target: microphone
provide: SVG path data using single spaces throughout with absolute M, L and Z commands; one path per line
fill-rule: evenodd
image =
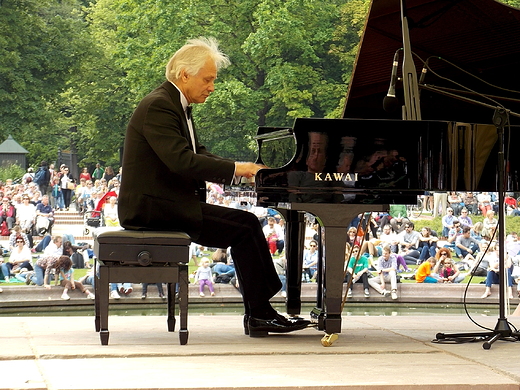
M 422 70 L 421 73 L 418 84 L 419 86 L 422 85 L 425 78 L 426 74 L 428 70 L 428 67 L 429 57 L 425 62 Z
M 399 101 L 396 97 L 395 92 L 395 88 L 397 80 L 397 73 L 399 53 L 399 48 L 394 55 L 393 64 L 389 89 L 386 96 L 383 101 L 383 107 L 386 112 L 392 112 L 396 110 L 399 105 Z

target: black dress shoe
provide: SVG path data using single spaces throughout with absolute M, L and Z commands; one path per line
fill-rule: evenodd
M 261 319 L 253 317 L 248 318 L 247 326 L 250 337 L 263 337 L 267 336 L 269 332 L 274 333 L 286 333 L 306 328 L 310 325 L 310 321 L 299 318 L 293 320 L 285 317 L 277 313 L 274 318 L 268 319 Z
M 291 323 L 295 323 L 302 324 L 300 323 L 306 324 L 307 327 L 311 322 L 301 317 L 292 317 L 286 318 L 280 315 L 281 317 L 286 319 L 287 320 L 293 322 Z M 247 314 L 246 313 L 243 317 L 244 334 L 249 336 L 249 317 L 251 317 Z

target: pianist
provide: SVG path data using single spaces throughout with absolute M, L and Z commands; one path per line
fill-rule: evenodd
M 245 333 L 252 337 L 265 336 L 270 332 L 284 333 L 305 328 L 310 322 L 302 319 L 288 319 L 278 314 L 268 302 L 280 289 L 281 285 L 257 217 L 252 213 L 204 203 L 205 181 L 231 185 L 232 178 L 243 176 L 250 179 L 262 166 L 251 163 L 239 163 L 210 154 L 198 141 L 191 117 L 191 104 L 204 102 L 213 91 L 218 69 L 229 64 L 228 57 L 219 50 L 217 42 L 212 39 L 201 38 L 190 41 L 175 53 L 166 67 L 167 80 L 142 100 L 136 109 L 127 128 L 124 149 L 123 163 L 124 179 L 121 184 L 119 200 L 119 216 L 121 225 L 127 229 L 144 230 L 178 230 L 187 232 L 195 242 L 203 246 L 225 248 L 230 246 L 242 292 L 245 309 L 244 325 Z

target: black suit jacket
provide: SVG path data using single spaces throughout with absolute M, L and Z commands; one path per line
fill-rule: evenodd
M 196 139 L 196 154 L 192 149 L 188 126 L 180 99 L 180 93 L 176 87 L 169 82 L 165 82 L 142 100 L 136 109 L 128 125 L 124 146 L 123 163 L 124 177 L 121 184 L 118 206 L 119 218 L 122 226 L 128 229 L 151 230 L 175 230 L 186 231 L 195 241 L 199 234 L 202 221 L 200 184 L 206 181 L 225 184 L 230 184 L 234 174 L 235 165 L 233 161 L 210 154 Z

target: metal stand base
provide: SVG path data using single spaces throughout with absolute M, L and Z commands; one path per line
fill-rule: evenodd
M 490 349 L 493 343 L 498 340 L 513 341 L 520 341 L 520 332 L 514 332 L 506 319 L 499 319 L 494 330 L 486 332 L 462 333 L 455 333 L 449 334 L 441 333 L 437 333 L 436 339 L 432 341 L 441 343 L 446 342 L 463 343 L 468 342 L 483 341 L 483 348 L 487 350 Z

